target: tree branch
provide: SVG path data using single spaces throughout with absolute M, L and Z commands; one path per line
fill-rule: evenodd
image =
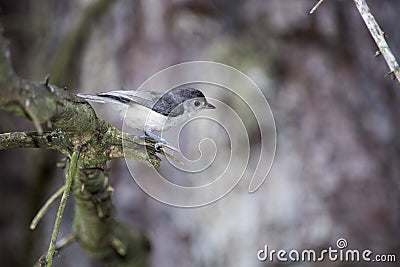
M 309 12 L 309 14 L 312 14 L 317 10 L 324 0 L 319 0 L 313 7 Z
M 148 261 L 150 244 L 146 236 L 142 233 L 132 229 L 114 219 L 113 214 L 114 207 L 111 200 L 112 189 L 108 182 L 106 161 L 120 157 L 127 157 L 155 167 L 159 166 L 160 160 L 151 144 L 142 145 L 130 142 L 131 138 L 106 122 L 98 118 L 90 105 L 85 101 L 54 85 L 49 84 L 48 79 L 43 83 L 33 83 L 22 79 L 15 74 L 10 62 L 10 53 L 3 38 L 0 34 L 0 109 L 18 116 L 22 116 L 34 122 L 38 132 L 21 132 L 0 134 L 0 149 L 21 148 L 42 148 L 56 150 L 71 158 L 75 146 L 81 146 L 81 150 L 77 164 L 78 170 L 72 181 L 72 190 L 75 201 L 75 213 L 72 229 L 73 235 L 83 250 L 95 258 L 105 263 L 115 266 L 145 266 Z M 41 123 L 47 123 L 56 127 L 52 132 L 42 132 Z M 122 142 L 128 137 L 128 142 Z
M 72 144 L 65 144 L 64 142 L 68 141 L 63 135 L 62 131 L 54 131 L 52 132 L 46 132 L 42 134 L 35 132 L 20 132 L 4 133 L 0 134 L 0 150 L 10 149 L 17 148 L 36 148 L 53 149 L 59 151 L 65 155 L 69 155 L 70 151 L 64 149 L 68 147 Z
M 63 193 L 61 199 L 58 211 L 57 212 L 55 223 L 48 250 L 46 258 L 46 261 L 49 266 L 52 266 L 53 258 L 56 251 L 56 244 L 62 220 L 62 218 L 70 192 L 73 180 L 75 178 L 77 171 L 77 166 L 80 152 L 81 148 L 76 146 L 70 160 L 68 172 L 66 174 L 66 180 Z
M 137 160 L 150 166 L 159 166 L 159 159 L 154 156 L 155 151 L 153 146 L 146 147 L 132 142 L 134 136 L 128 136 L 111 126 L 103 136 L 102 145 L 102 154 L 91 153 L 90 158 L 88 153 L 86 153 L 86 164 L 96 164 L 118 158 L 129 158 L 135 160 Z M 39 148 L 56 150 L 67 156 L 72 152 L 68 149 L 74 146 L 69 140 L 65 133 L 59 129 L 57 129 L 51 132 L 45 132 L 41 134 L 37 132 L 20 132 L 4 133 L 0 134 L 0 150 L 3 150 L 17 148 Z M 94 148 L 88 144 L 85 149 Z
M 385 38 L 385 34 L 382 30 L 372 14 L 370 9 L 365 0 L 354 0 L 358 10 L 362 17 L 366 25 L 377 45 L 381 54 L 382 54 L 390 70 L 390 74 L 392 74 L 393 78 L 397 79 L 397 80 L 400 85 L 400 69 L 399 65 L 388 44 Z

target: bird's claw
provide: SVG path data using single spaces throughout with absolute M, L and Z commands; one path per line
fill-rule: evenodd
M 173 151 L 179 152 L 179 150 L 171 145 L 166 141 L 163 141 L 155 143 L 154 147 L 156 151 L 156 152 L 160 152 L 163 147 L 167 148 Z
M 163 145 L 163 143 L 162 142 L 158 142 L 154 144 L 154 148 L 156 152 L 160 152 Z
M 165 139 L 161 138 L 159 138 L 155 139 L 155 138 L 145 135 L 143 136 L 134 136 L 133 138 L 133 142 L 143 145 L 149 145 L 154 143 L 154 144 L 154 148 L 156 152 L 160 152 L 164 147 L 174 151 L 178 152 L 179 150 L 168 143 Z M 146 138 L 150 141 L 146 142 Z M 154 140 L 152 143 L 150 140 Z M 156 141 L 155 144 L 154 141 L 155 141 Z M 139 141 L 140 139 L 140 143 Z

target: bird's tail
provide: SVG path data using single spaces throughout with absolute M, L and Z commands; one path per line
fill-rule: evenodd
M 121 104 L 116 100 L 99 95 L 85 94 L 78 93 L 80 94 L 76 94 L 76 96 L 83 98 L 86 100 L 96 102 L 103 103 L 110 103 Z
M 121 111 L 125 111 L 128 106 L 128 102 L 124 103 L 126 102 L 121 101 L 121 99 L 112 95 L 109 95 L 109 93 L 100 93 L 95 95 L 89 94 L 82 94 L 80 93 L 75 95 L 89 101 L 96 102 L 104 104 L 111 104 L 111 106 L 114 110 Z

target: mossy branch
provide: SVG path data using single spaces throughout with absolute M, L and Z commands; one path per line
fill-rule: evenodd
M 113 218 L 114 207 L 111 200 L 112 189 L 109 185 L 106 168 L 106 162 L 111 159 L 123 157 L 127 157 L 155 167 L 159 166 L 160 160 L 152 146 L 146 146 L 127 141 L 122 145 L 124 139 L 133 140 L 106 122 L 98 118 L 90 105 L 81 99 L 54 85 L 50 84 L 48 79 L 42 83 L 35 83 L 24 80 L 17 76 L 10 64 L 10 53 L 3 38 L 0 34 L 0 110 L 8 112 L 17 116 L 22 116 L 32 121 L 38 132 L 17 132 L 0 134 L 0 150 L 15 148 L 40 148 L 56 150 L 71 158 L 77 145 L 81 148 L 77 164 L 77 173 L 73 176 L 72 191 L 75 201 L 75 213 L 72 229 L 72 234 L 83 250 L 98 260 L 113 266 L 145 266 L 148 260 L 150 243 L 144 234 L 130 228 Z M 44 132 L 42 126 L 45 123 L 53 126 L 54 130 Z
M 66 205 L 70 192 L 73 180 L 76 175 L 80 151 L 80 147 L 76 147 L 71 157 L 69 164 L 68 170 L 66 174 L 65 184 L 59 207 L 56 216 L 55 224 L 53 230 L 46 258 L 47 265 L 51 267 L 53 261 L 53 257 L 56 251 L 56 244 L 58 237 L 60 226 L 61 226 L 62 218 Z

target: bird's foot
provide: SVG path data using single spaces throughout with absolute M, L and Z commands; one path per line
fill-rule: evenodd
M 154 144 L 154 148 L 156 152 L 160 152 L 163 147 L 164 149 L 164 147 L 174 151 L 179 151 L 179 150 L 171 145 L 164 139 L 157 135 L 153 133 L 146 133 L 145 135 L 139 136 L 135 136 L 133 139 L 134 142 L 137 143 L 145 145 L 152 144 Z

